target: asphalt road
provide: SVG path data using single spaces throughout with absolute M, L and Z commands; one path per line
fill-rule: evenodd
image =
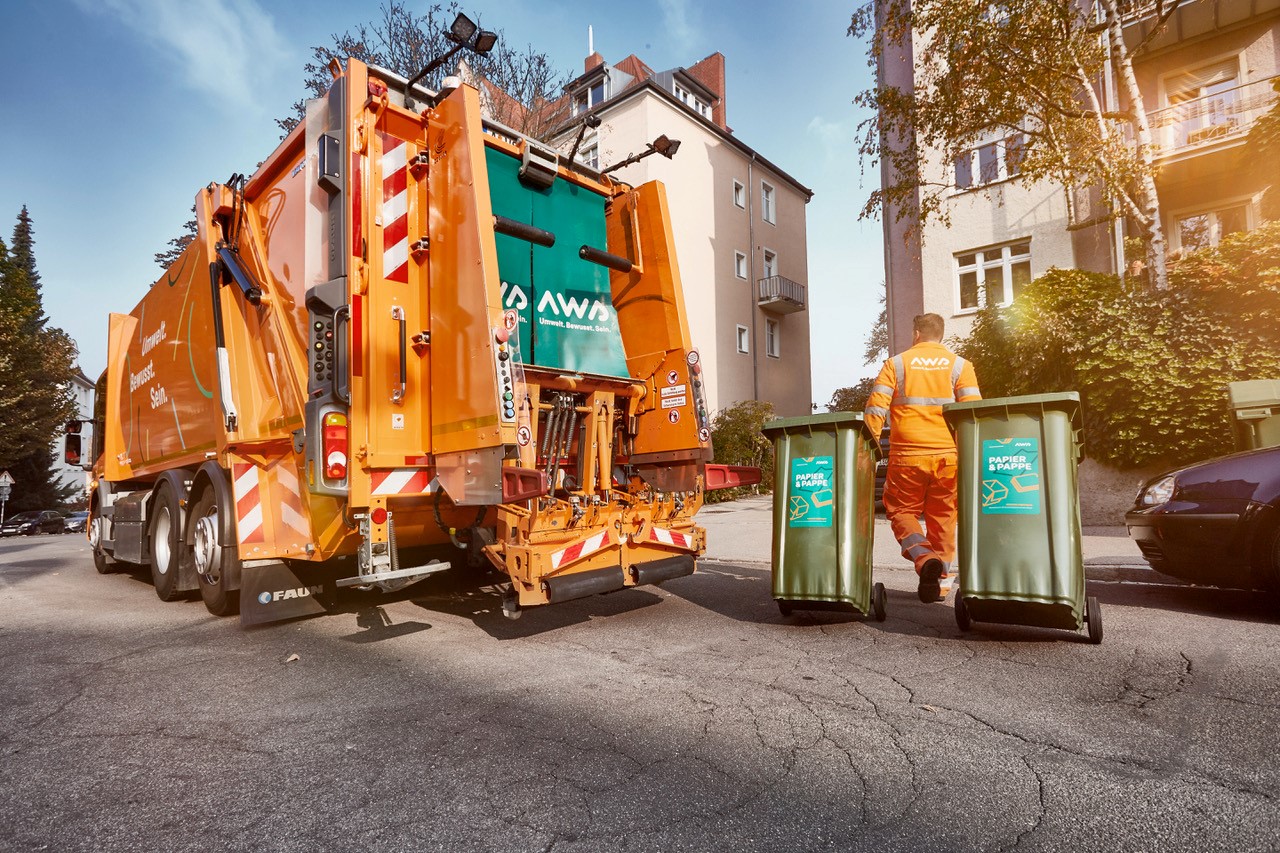
M 890 588 L 886 623 L 837 614 L 780 616 L 769 597 L 767 566 L 707 562 L 693 578 L 527 612 L 518 623 L 503 619 L 496 594 L 465 579 L 434 576 L 401 600 L 352 597 L 345 613 L 249 630 L 208 615 L 199 600 L 162 604 L 141 574 L 96 575 L 81 536 L 0 540 L 0 850 L 494 850 L 500 851 L 913 850 L 1275 851 L 1280 837 L 1280 770 L 1274 734 L 1280 698 L 1276 607 L 1255 594 L 1188 587 L 1090 582 L 1104 609 L 1105 641 L 1099 647 L 1060 631 L 986 626 L 962 637 L 949 604 L 921 605 L 909 570 L 877 573 Z

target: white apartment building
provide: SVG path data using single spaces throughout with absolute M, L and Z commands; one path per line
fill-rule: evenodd
M 75 395 L 77 416 L 81 421 L 82 457 L 86 465 L 90 462 L 94 428 L 93 419 L 95 384 L 77 366 L 70 383 Z M 60 430 L 53 440 L 52 451 L 54 458 L 52 473 L 57 483 L 64 485 L 73 485 L 83 494 L 87 486 L 86 472 L 82 467 L 66 464 L 64 457 L 64 438 Z
M 1280 0 L 1185 0 L 1134 65 L 1158 151 L 1157 186 L 1164 228 L 1172 253 L 1214 244 L 1227 234 L 1260 225 L 1259 202 L 1266 185 L 1241 163 L 1247 131 L 1276 101 L 1272 85 L 1280 73 Z M 885 259 L 891 351 L 910 346 L 912 316 L 933 311 L 947 319 L 947 335 L 967 335 L 975 312 L 987 304 L 1007 304 L 1024 284 L 1054 267 L 1116 273 L 1123 264 L 1124 222 L 1108 222 L 1070 232 L 1064 190 L 1048 182 L 1029 187 L 1017 176 L 1021 135 L 1004 133 L 987 138 L 955 163 L 932 162 L 931 169 L 953 187 L 949 200 L 950 228 L 931 221 L 915 239 L 889 209 L 884 212 Z M 906 88 L 913 84 L 912 45 L 887 53 L 879 73 L 884 84 Z M 1125 24 L 1126 39 L 1134 45 L 1151 31 L 1155 5 L 1136 3 Z
M 693 344 L 701 351 L 706 369 L 708 403 L 713 412 L 753 398 L 773 403 L 779 415 L 793 416 L 811 413 L 810 336 L 808 319 L 806 209 L 813 192 L 736 137 L 725 121 L 724 57 L 717 52 L 691 67 L 655 72 L 633 55 L 612 66 L 595 52 L 585 61 L 585 72 L 566 86 L 570 115 L 550 139 L 568 156 L 588 114 L 600 118 L 599 128 L 586 130 L 576 157 L 594 170 L 604 170 L 642 151 L 661 134 L 681 143 L 675 157 L 651 156 L 610 174 L 634 186 L 656 179 L 665 184 Z

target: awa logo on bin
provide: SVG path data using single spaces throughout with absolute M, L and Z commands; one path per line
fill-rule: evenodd
M 829 456 L 799 457 L 791 460 L 790 471 L 790 492 L 788 498 L 788 521 L 790 527 L 831 527 L 833 522 L 833 457 Z
M 982 513 L 987 514 L 1039 514 L 1041 510 L 1041 487 L 1039 442 L 1036 437 L 988 440 L 982 441 Z

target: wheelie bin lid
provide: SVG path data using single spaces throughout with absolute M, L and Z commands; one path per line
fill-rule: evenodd
M 1280 380 L 1264 380 L 1239 381 L 1228 383 L 1227 388 L 1230 406 L 1240 417 L 1240 410 L 1252 408 L 1266 408 L 1280 406 Z
M 873 436 L 864 420 L 863 412 L 831 412 L 806 416 L 774 419 L 764 424 L 761 431 L 770 438 L 791 432 L 833 431 L 838 428 L 855 426 L 872 443 L 879 453 L 879 436 Z
M 1082 429 L 1082 413 L 1079 394 L 1075 391 L 983 399 L 975 401 L 946 404 L 943 408 L 943 416 L 952 427 L 958 421 L 965 421 L 984 415 L 1015 414 L 1038 414 L 1048 410 L 1065 412 L 1071 419 L 1073 429 Z

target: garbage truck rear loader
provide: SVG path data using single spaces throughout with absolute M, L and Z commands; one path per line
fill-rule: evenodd
M 570 168 L 548 149 L 482 119 L 478 91 L 463 85 L 439 95 L 414 88 L 395 75 L 350 59 L 325 96 L 308 102 L 305 118 L 252 176 L 207 186 L 195 197 L 198 237 L 129 314 L 111 314 L 101 459 L 91 497 L 90 537 L 97 563 L 149 564 L 158 594 L 166 600 L 198 588 L 210 611 L 257 622 L 321 611 L 318 591 L 326 585 L 395 588 L 460 562 L 487 562 L 509 576 L 504 612 L 691 574 L 705 539 L 694 518 L 706 490 L 758 480 L 755 471 L 710 465 L 710 428 L 698 354 L 691 346 L 663 188 L 653 183 L 633 188 L 581 167 Z

